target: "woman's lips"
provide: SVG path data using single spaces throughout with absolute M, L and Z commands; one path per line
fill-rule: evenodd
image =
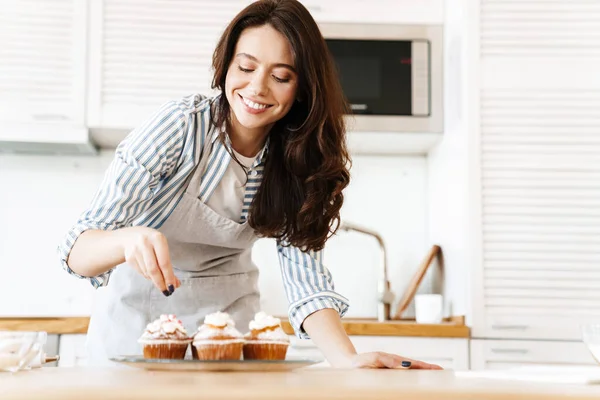
M 245 111 L 251 114 L 259 114 L 264 112 L 272 106 L 273 105 L 267 105 L 267 107 L 256 109 L 247 105 L 244 98 L 242 95 L 238 94 L 239 97 Z M 256 103 L 259 104 L 261 103 Z

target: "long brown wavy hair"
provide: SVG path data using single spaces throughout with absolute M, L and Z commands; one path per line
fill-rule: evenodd
M 213 118 L 214 126 L 229 126 L 231 115 L 230 107 L 225 94 L 225 80 L 239 36 L 247 28 L 269 24 L 289 40 L 293 53 L 295 68 L 298 72 L 298 99 L 286 115 L 274 124 L 269 134 L 269 147 L 265 162 L 263 180 L 251 204 L 248 222 L 260 236 L 275 238 L 284 245 L 290 245 L 306 250 L 322 250 L 327 239 L 339 228 L 340 212 L 343 202 L 343 190 L 350 182 L 349 168 L 351 163 L 346 144 L 346 133 L 344 117 L 349 111 L 332 57 L 316 23 L 306 8 L 296 0 L 260 0 L 249 5 L 233 19 L 222 34 L 213 56 L 214 77 L 212 87 L 221 91 Z M 222 131 L 220 140 L 224 142 L 226 133 Z

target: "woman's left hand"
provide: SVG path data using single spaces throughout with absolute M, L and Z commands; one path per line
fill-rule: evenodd
M 350 361 L 353 368 L 379 368 L 402 369 L 419 369 L 442 370 L 443 368 L 435 364 L 431 364 L 421 361 L 411 359 L 388 353 L 380 352 L 371 352 L 367 353 L 362 353 L 354 355 Z

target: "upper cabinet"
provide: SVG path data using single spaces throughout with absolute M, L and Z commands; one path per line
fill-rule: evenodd
M 90 2 L 90 39 L 88 116 L 90 128 L 131 129 L 140 123 L 165 102 L 194 93 L 213 94 L 210 88 L 212 76 L 211 69 L 212 55 L 218 39 L 229 21 L 249 2 L 242 0 L 99 0 Z
M 75 0 L 25 0 L 7 2 L 2 8 L 0 15 L 0 98 L 0 142 L 11 141 L 32 141 L 48 139 L 49 132 L 58 140 L 68 141 L 78 136 L 84 139 L 87 135 L 85 129 L 85 77 L 87 1 Z
M 221 34 L 233 17 L 253 0 L 10 0 L 0 15 L 0 150 L 19 150 L 22 144 L 41 151 L 70 147 L 78 152 L 95 151 L 92 141 L 101 146 L 116 146 L 129 131 L 142 123 L 165 102 L 196 93 L 210 96 L 217 94 L 211 87 L 213 72 L 211 66 L 214 49 Z M 418 2 L 407 0 L 375 0 L 368 2 L 356 0 L 302 1 L 318 23 L 443 24 L 443 0 L 429 0 Z M 405 143 L 402 135 L 391 134 L 377 141 L 387 152 L 402 153 L 412 138 Z M 362 148 L 374 142 L 374 134 L 368 133 L 359 142 L 357 134 L 350 137 L 351 148 Z M 417 152 L 433 143 L 431 138 L 418 134 Z
M 229 21 L 251 1 L 247 0 L 99 0 L 90 2 L 90 11 L 88 124 L 92 128 L 117 129 L 131 129 L 140 123 L 164 102 L 197 92 L 208 95 L 215 94 L 211 89 L 212 72 L 211 67 L 213 52 L 219 38 Z M 443 5 L 442 0 L 429 0 L 423 4 L 416 5 L 408 0 L 402 1 L 380 0 L 372 2 L 331 0 L 323 1 L 308 0 L 303 2 L 318 22 L 364 22 L 383 23 L 389 22 L 442 23 Z
M 317 22 L 339 22 L 378 23 L 425 24 L 442 24 L 444 16 L 444 0 L 424 0 L 420 1 L 408 0 L 374 0 L 370 1 L 358 0 L 300 0 L 311 13 Z
M 579 324 L 600 319 L 600 252 L 600 196 L 600 57 L 600 3 L 585 1 L 556 2 L 547 0 L 508 2 L 497 0 L 482 0 L 480 6 L 480 132 L 480 139 L 481 269 L 477 270 L 475 306 L 474 337 L 513 338 L 580 339 Z

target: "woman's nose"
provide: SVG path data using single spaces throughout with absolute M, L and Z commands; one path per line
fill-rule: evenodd
M 265 95 L 268 90 L 266 82 L 266 74 L 262 73 L 257 73 L 255 74 L 254 74 L 253 78 L 250 83 L 250 89 L 253 94 L 258 96 L 261 95 Z

